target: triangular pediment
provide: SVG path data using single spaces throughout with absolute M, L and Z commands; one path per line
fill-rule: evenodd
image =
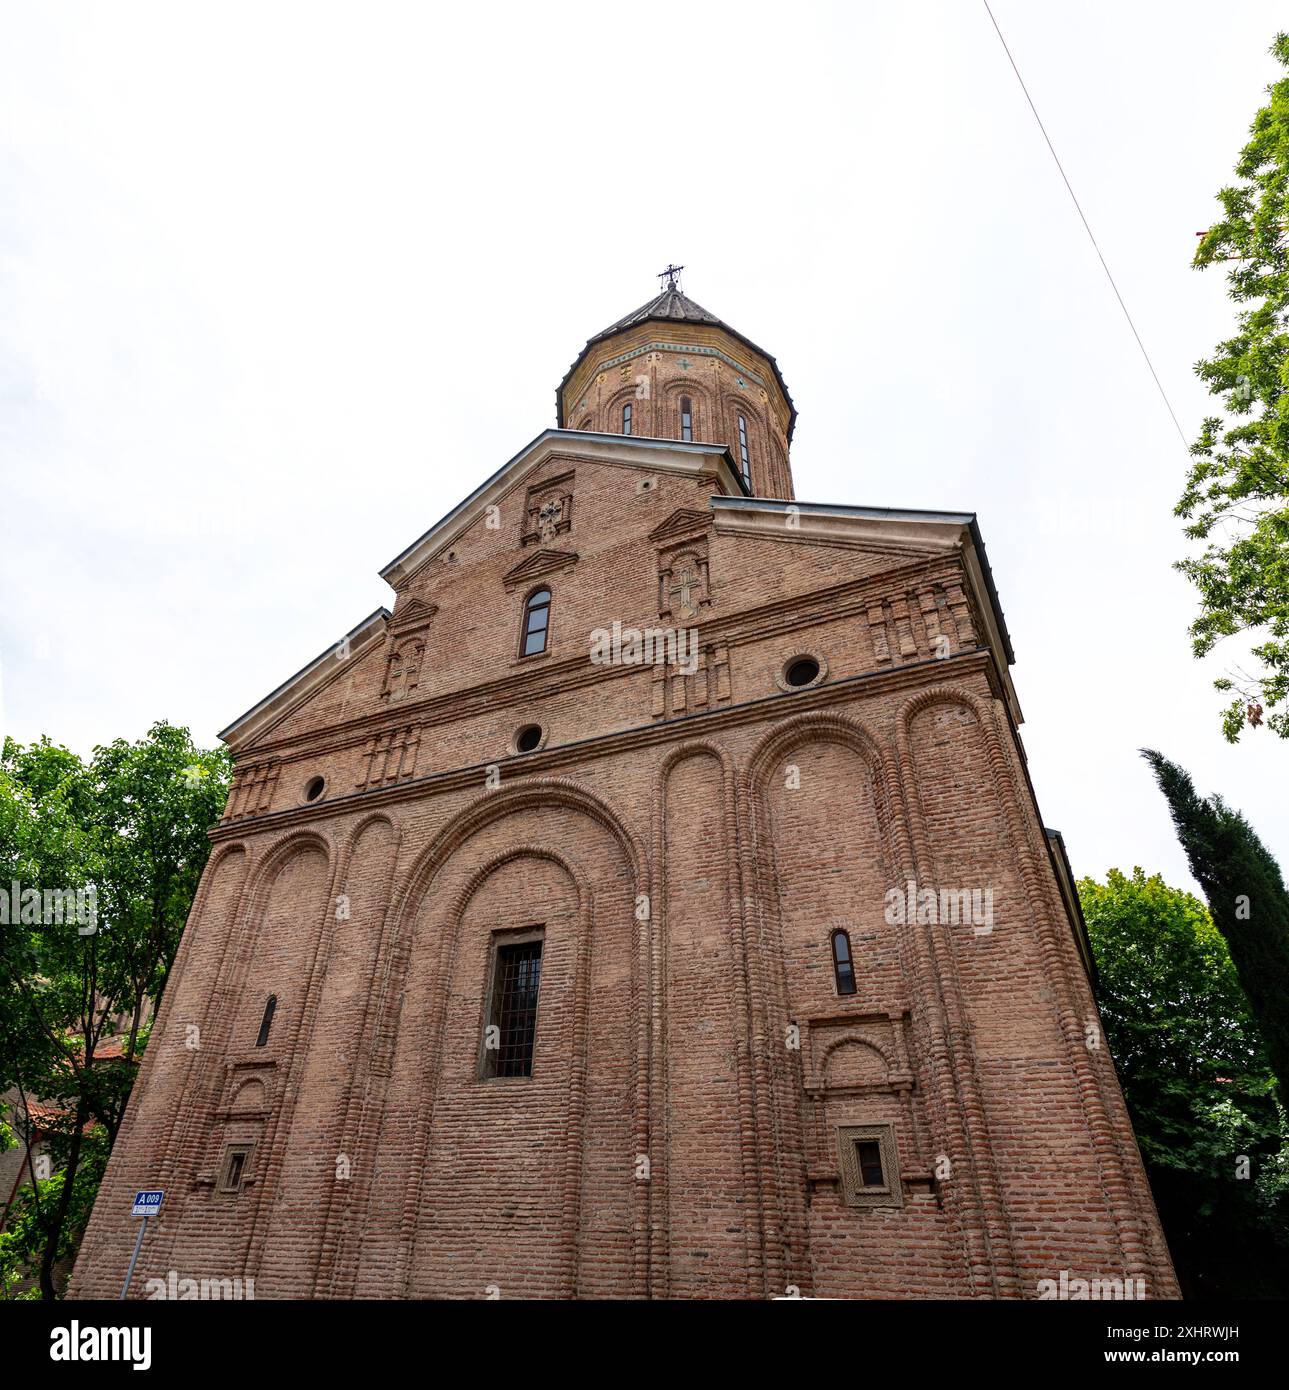
M 713 512 L 689 508 L 680 508 L 675 511 L 649 534 L 648 540 L 657 543 L 691 533 L 697 530 L 709 527 L 713 524 Z
M 576 564 L 579 558 L 576 552 L 547 549 L 542 549 L 530 555 L 506 573 L 502 580 L 508 590 L 547 574 L 562 570 Z
M 528 477 L 551 462 L 567 470 L 584 462 L 644 471 L 650 475 L 673 474 L 701 480 L 715 491 L 738 493 L 741 487 L 726 446 L 720 444 L 678 441 L 584 431 L 553 429 L 542 433 L 457 506 L 379 572 L 399 592 L 424 564 L 451 546 Z
M 438 611 L 437 606 L 426 602 L 418 598 L 413 598 L 404 605 L 400 605 L 390 626 L 391 633 L 398 634 L 408 629 L 429 622 Z
M 329 647 L 219 734 L 220 739 L 240 753 L 262 739 L 308 702 L 317 702 L 328 690 L 343 685 L 354 688 L 355 674 L 360 661 L 383 644 L 391 614 L 382 606 L 336 643 Z M 345 696 L 340 695 L 337 701 L 343 705 Z

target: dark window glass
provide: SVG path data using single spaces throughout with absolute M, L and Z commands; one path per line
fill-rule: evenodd
M 839 995 L 852 995 L 856 993 L 856 986 L 853 962 L 848 934 L 840 930 L 832 934 L 832 949 L 836 987 Z
M 490 1023 L 497 1030 L 494 1036 L 497 1046 L 488 1048 L 485 1054 L 487 1075 L 506 1077 L 524 1077 L 532 1075 L 536 1017 L 541 970 L 542 940 L 497 946 Z
M 690 397 L 681 397 L 680 402 L 681 436 L 683 441 L 692 441 L 693 436 L 692 429 L 692 410 Z
M 239 1187 L 245 1162 L 245 1154 L 241 1152 L 234 1152 L 230 1155 L 225 1180 L 225 1187 L 229 1189 L 235 1189 Z
M 622 414 L 622 433 L 629 436 L 632 432 L 632 404 L 629 402 L 623 405 Z
M 886 1186 L 880 1142 L 873 1140 L 857 1140 L 855 1146 L 862 1187 L 867 1188 L 882 1188 Z
M 551 594 L 549 590 L 542 589 L 530 596 L 526 603 L 521 644 L 521 655 L 526 656 L 544 651 L 547 643 Z
M 785 680 L 790 686 L 799 687 L 810 684 L 819 674 L 820 668 L 818 662 L 812 658 L 800 658 L 790 664 L 785 674 Z
M 272 995 L 267 999 L 257 1040 L 256 1047 L 263 1047 L 267 1044 L 276 1008 L 276 995 Z
M 744 479 L 750 488 L 751 483 L 750 472 L 750 458 L 747 429 L 745 418 L 740 414 L 737 418 L 741 467 Z

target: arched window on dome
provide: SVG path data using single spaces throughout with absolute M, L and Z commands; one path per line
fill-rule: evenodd
M 625 402 L 622 408 L 622 433 L 625 435 L 631 435 L 632 431 L 632 422 L 633 408 L 631 402 Z
M 687 396 L 682 396 L 679 403 L 680 415 L 681 439 L 687 442 L 692 441 L 693 437 L 692 414 L 692 406 L 691 399 Z
M 847 996 L 856 994 L 856 984 L 850 940 L 847 932 L 843 929 L 837 929 L 832 933 L 831 944 L 836 988 L 839 995 Z
M 749 448 L 747 424 L 744 416 L 740 414 L 737 419 L 741 471 L 749 492 L 751 492 L 750 452 Z
M 546 651 L 549 629 L 551 594 L 550 589 L 542 588 L 531 594 L 525 604 L 520 650 L 521 658 Z

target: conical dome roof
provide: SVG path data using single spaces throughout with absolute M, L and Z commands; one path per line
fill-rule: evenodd
M 678 319 L 704 323 L 721 327 L 731 331 L 721 320 L 686 296 L 676 287 L 670 286 L 653 299 L 593 337 L 590 341 L 594 342 L 639 323 L 652 319 Z
M 557 390 L 557 424 L 565 428 L 563 394 L 566 387 L 593 347 L 605 340 L 638 325 L 649 322 L 673 323 L 682 322 L 700 323 L 720 329 L 764 358 L 770 365 L 790 412 L 787 435 L 791 441 L 797 413 L 776 361 L 773 356 L 683 293 L 673 283 L 652 299 L 589 339 L 573 362 Z

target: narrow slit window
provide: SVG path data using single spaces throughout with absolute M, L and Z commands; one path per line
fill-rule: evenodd
M 744 481 L 751 491 L 750 457 L 747 427 L 745 417 L 740 414 L 737 419 L 741 468 Z
M 837 930 L 832 935 L 831 943 L 837 994 L 842 995 L 854 995 L 856 991 L 856 984 L 850 940 L 847 931 Z
M 521 642 L 521 656 L 527 656 L 544 652 L 547 645 L 551 599 L 551 592 L 547 589 L 540 589 L 531 595 L 526 601 Z
M 627 435 L 632 435 L 632 426 L 633 408 L 631 403 L 628 402 L 623 405 L 622 412 L 622 434 Z
M 495 946 L 488 1028 L 485 1037 L 484 1074 L 490 1077 L 527 1077 L 532 1075 L 543 944 L 542 935 L 536 935 L 516 941 L 500 942 Z
M 692 421 L 692 406 L 690 397 L 680 397 L 680 413 L 681 435 L 682 441 L 692 441 L 693 436 Z
M 261 1048 L 267 1045 L 277 1005 L 276 995 L 270 995 L 266 1003 L 256 1043 L 256 1048 Z

